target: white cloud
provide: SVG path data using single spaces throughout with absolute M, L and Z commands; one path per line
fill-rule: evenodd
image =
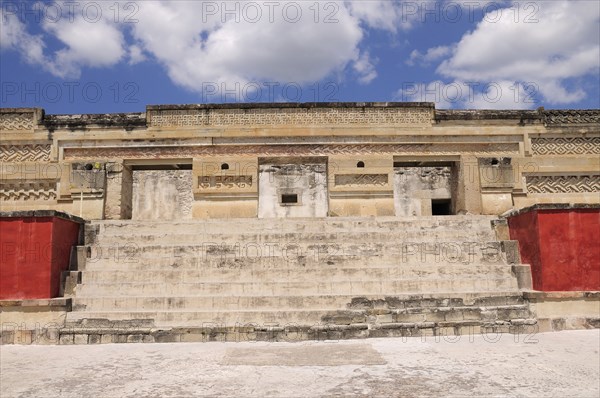
M 124 37 L 116 23 L 112 19 L 113 15 L 109 8 L 115 4 L 103 2 L 99 12 L 100 2 L 83 1 L 75 3 L 71 2 L 36 3 L 27 6 L 19 5 L 26 8 L 31 14 L 32 19 L 40 18 L 42 28 L 46 35 L 33 35 L 28 33 L 26 25 L 17 18 L 18 12 L 11 11 L 6 13 L 7 8 L 2 7 L 1 30 L 2 48 L 8 48 L 18 51 L 27 63 L 38 65 L 54 75 L 63 78 L 79 78 L 82 67 L 108 67 L 117 64 L 126 53 Z M 59 41 L 64 46 L 47 55 L 45 40 L 48 36 Z M 93 8 L 86 8 L 86 4 L 92 4 Z M 68 8 L 75 5 L 82 8 Z
M 370 28 L 387 30 L 395 33 L 399 29 L 410 29 L 414 21 L 419 18 L 419 14 L 418 10 L 419 4 L 415 2 L 410 2 L 413 7 L 409 7 L 407 3 L 403 4 L 397 0 L 371 0 L 367 1 L 346 1 L 346 5 L 349 9 L 351 14 L 360 20 Z
M 56 23 L 46 22 L 43 27 L 66 46 L 55 52 L 52 58 L 53 60 L 48 66 L 53 74 L 62 77 L 79 77 L 82 67 L 110 67 L 121 61 L 126 54 L 124 37 L 118 27 L 104 19 L 94 23 L 87 22 L 82 16 L 78 16 L 72 22 L 65 18 Z
M 550 1 L 546 2 L 516 3 L 491 17 L 482 19 L 473 32 L 466 33 L 456 45 L 451 57 L 442 62 L 436 70 L 443 76 L 454 79 L 490 82 L 518 81 L 532 84 L 539 88 L 539 92 L 547 102 L 564 104 L 576 102 L 585 98 L 585 92 L 582 87 L 566 88 L 564 83 L 565 79 L 577 78 L 588 75 L 597 75 L 600 69 L 600 3 L 587 1 L 570 2 L 566 1 Z
M 281 2 L 250 2 L 174 1 L 154 0 L 134 3 L 134 9 L 127 8 L 128 2 L 52 2 L 62 13 L 57 21 L 44 18 L 41 27 L 45 35 L 34 36 L 28 33 L 25 25 L 14 16 L 4 20 L 2 28 L 3 47 L 19 51 L 28 62 L 39 65 L 56 76 L 63 78 L 78 78 L 84 67 L 110 67 L 124 61 L 132 65 L 151 58 L 163 65 L 171 79 L 180 86 L 199 92 L 206 83 L 229 84 L 244 84 L 251 81 L 270 81 L 302 83 L 318 81 L 329 75 L 333 76 L 350 67 L 361 83 L 367 84 L 378 75 L 367 50 L 363 54 L 358 48 L 364 34 L 363 25 L 376 24 L 378 29 L 394 30 L 397 2 L 374 1 L 352 6 L 344 1 L 323 3 L 285 1 Z M 45 41 L 56 40 L 60 45 L 45 53 Z M 137 23 L 125 24 L 126 16 Z M 82 12 L 89 5 L 88 12 Z
M 128 52 L 128 64 L 130 65 L 134 65 L 144 61 L 147 59 L 140 46 L 136 45 L 133 45 L 129 47 Z
M 375 61 L 371 60 L 368 52 L 364 52 L 353 62 L 353 68 L 358 75 L 358 82 L 362 84 L 368 84 L 377 77 L 377 73 L 374 65 Z
M 364 82 L 374 79 L 375 72 L 366 55 L 358 54 L 358 45 L 364 36 L 358 21 L 343 4 L 339 2 L 335 14 L 336 23 L 326 23 L 322 20 L 329 14 L 322 10 L 316 23 L 315 14 L 310 8 L 314 3 L 296 2 L 291 4 L 301 4 L 302 19 L 291 23 L 289 17 L 296 15 L 288 10 L 287 21 L 283 14 L 286 2 L 274 10 L 272 20 L 263 8 L 262 17 L 255 22 L 250 21 L 256 14 L 239 10 L 239 22 L 234 19 L 225 20 L 219 9 L 216 14 L 206 13 L 207 7 L 200 2 L 172 2 L 141 2 L 139 17 L 140 23 L 133 25 L 133 34 L 146 53 L 150 54 L 164 65 L 173 81 L 194 91 L 200 91 L 205 83 L 243 84 L 255 80 L 303 83 L 317 81 L 350 65 L 360 74 L 360 79 Z
M 5 13 L 3 7 L 0 13 L 0 49 L 5 50 L 15 50 L 20 52 L 25 61 L 30 64 L 42 64 L 45 62 L 44 51 L 44 43 L 40 35 L 32 35 L 28 33 L 25 24 L 20 21 L 16 15 Z
M 405 62 L 409 65 L 412 66 L 416 64 L 423 66 L 427 66 L 434 62 L 439 60 L 449 55 L 452 50 L 450 46 L 438 46 L 436 47 L 430 48 L 424 53 L 422 53 L 417 50 L 413 50 L 410 55 L 410 58 Z
M 35 36 L 28 34 L 25 25 L 15 18 L 8 20 L 4 43 L 22 43 L 18 45 L 2 45 L 18 51 L 32 63 L 37 64 L 49 72 L 62 78 L 78 78 L 85 67 L 110 67 L 122 62 L 134 64 L 147 60 L 158 62 L 164 67 L 173 82 L 190 90 L 200 92 L 206 83 L 229 86 L 254 81 L 269 81 L 306 83 L 318 81 L 328 76 L 334 77 L 349 72 L 354 73 L 360 84 L 368 84 L 377 77 L 375 62 L 371 57 L 368 49 L 361 51 L 359 47 L 368 28 L 395 32 L 400 29 L 408 29 L 419 15 L 403 15 L 400 0 L 345 1 L 327 2 L 235 2 L 150 0 L 141 2 L 56 1 L 51 4 L 62 11 L 59 21 L 50 21 L 46 18 L 41 25 L 44 35 Z M 49 51 L 44 45 L 52 40 L 59 42 Z M 127 17 L 137 23 L 124 23 Z M 100 6 L 100 17 L 95 21 Z

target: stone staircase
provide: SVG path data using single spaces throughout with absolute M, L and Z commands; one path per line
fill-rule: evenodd
M 491 223 L 496 218 L 485 216 L 441 216 L 437 217 L 402 218 L 248 219 L 163 222 L 116 221 L 95 221 L 86 225 L 86 246 L 79 248 L 78 269 L 69 273 L 76 282 L 70 290 L 74 310 L 67 315 L 66 335 L 87 335 L 90 341 L 175 341 L 273 339 L 277 340 L 376 336 L 477 333 L 488 330 L 509 332 L 535 323 L 519 289 L 511 243 L 498 241 Z

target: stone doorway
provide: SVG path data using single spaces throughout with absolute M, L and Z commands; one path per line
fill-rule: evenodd
M 183 220 L 192 218 L 193 193 L 192 188 L 192 169 L 191 164 L 134 166 L 132 166 L 132 220 Z
M 456 189 L 457 164 L 453 162 L 412 162 L 394 161 L 394 203 L 396 216 L 412 216 L 450 215 L 455 213 L 456 206 L 454 193 Z
M 323 158 L 290 158 L 274 159 L 263 159 L 259 165 L 259 193 L 258 218 L 312 217 L 326 217 L 328 213 L 327 168 L 327 160 Z

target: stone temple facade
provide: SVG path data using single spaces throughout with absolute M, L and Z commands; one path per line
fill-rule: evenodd
M 137 220 L 174 219 L 387 216 L 410 216 L 454 214 L 499 215 L 511 209 L 542 203 L 599 203 L 600 186 L 600 110 L 477 111 L 437 110 L 432 103 L 312 103 L 300 104 L 149 105 L 144 113 L 71 115 L 46 115 L 42 109 L 2 109 L 0 115 L 0 198 L 3 211 L 53 209 L 92 219 L 132 219 Z
M 470 111 L 436 110 L 432 103 L 314 103 L 306 104 L 245 104 L 148 106 L 144 114 L 45 115 L 42 109 L 2 109 L 0 115 L 0 314 L 1 342 L 78 344 L 234 340 L 297 340 L 397 336 L 458 336 L 470 333 L 501 333 L 530 334 L 539 331 L 600 327 L 600 110 Z

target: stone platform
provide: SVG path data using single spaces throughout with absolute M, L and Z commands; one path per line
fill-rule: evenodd
M 86 226 L 86 246 L 80 248 L 78 269 L 69 276 L 81 283 L 70 283 L 73 306 L 61 335 L 61 343 L 146 341 L 293 340 L 436 334 L 454 335 L 489 330 L 508 332 L 534 327 L 536 323 L 522 294 L 516 274 L 524 266 L 516 263 L 515 244 L 497 241 L 490 216 L 442 216 L 414 218 L 351 218 L 185 221 L 176 222 L 94 221 Z

